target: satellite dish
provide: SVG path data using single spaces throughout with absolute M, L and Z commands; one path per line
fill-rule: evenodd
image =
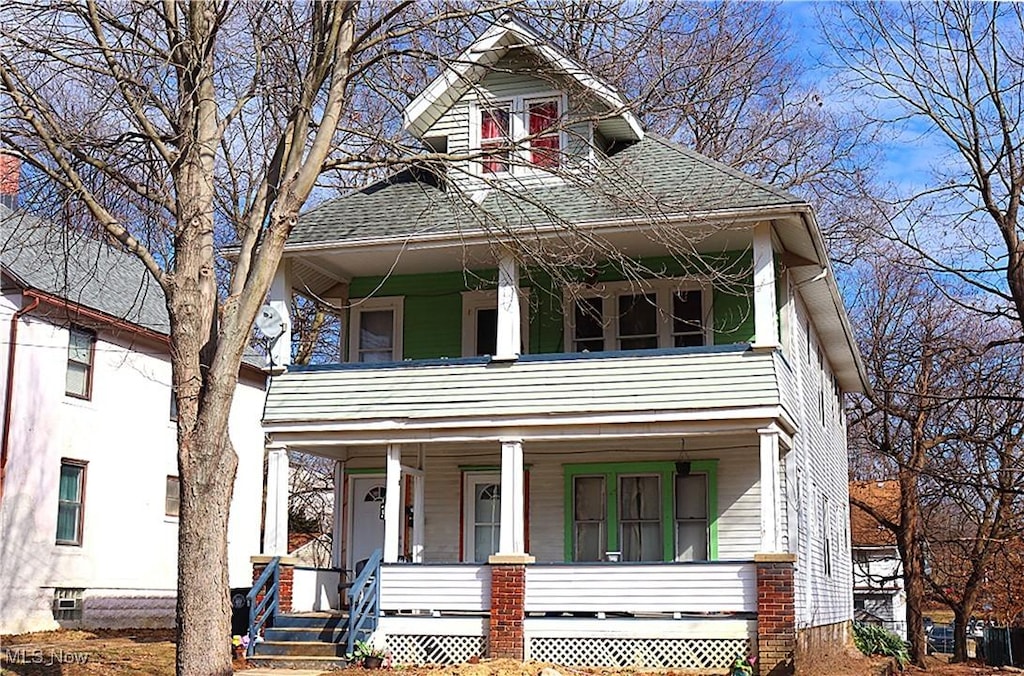
M 255 321 L 256 328 L 265 336 L 272 341 L 281 336 L 285 328 L 285 323 L 283 319 L 276 309 L 269 305 L 264 305 Z

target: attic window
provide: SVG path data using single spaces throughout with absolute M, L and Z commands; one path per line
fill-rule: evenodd
M 483 173 L 504 173 L 509 171 L 509 147 L 511 142 L 510 131 L 510 112 L 508 107 L 492 107 L 481 111 L 481 149 L 487 156 L 482 165 Z
M 528 102 L 528 121 L 529 133 L 532 138 L 530 142 L 530 162 L 535 166 L 546 168 L 555 168 L 559 167 L 560 135 L 555 125 L 559 117 L 558 100 L 548 100 Z

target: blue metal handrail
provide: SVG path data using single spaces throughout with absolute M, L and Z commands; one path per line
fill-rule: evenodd
M 353 654 L 357 633 L 364 628 L 376 629 L 380 612 L 380 567 L 382 556 L 382 550 L 377 548 L 367 560 L 362 570 L 347 591 L 347 595 L 349 602 L 349 612 L 347 632 L 347 654 Z
M 279 606 L 280 568 L 280 557 L 274 557 L 268 564 L 247 595 L 249 606 L 249 613 L 248 644 L 246 650 L 246 656 L 253 656 L 255 649 L 256 639 L 266 624 L 276 616 Z M 258 604 L 256 600 L 262 591 L 263 595 Z

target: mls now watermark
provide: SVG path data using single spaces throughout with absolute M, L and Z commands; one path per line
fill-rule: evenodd
M 66 664 L 84 664 L 89 661 L 90 653 L 68 651 L 58 648 L 48 648 L 44 649 L 28 647 L 24 648 L 5 648 L 1 654 L 5 663 L 22 665 L 31 664 L 44 665 L 48 666 Z

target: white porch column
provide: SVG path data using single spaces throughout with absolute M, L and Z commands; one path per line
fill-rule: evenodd
M 268 303 L 281 317 L 284 323 L 284 331 L 269 350 L 273 369 L 281 369 L 291 364 L 292 325 L 290 315 L 292 291 L 290 271 L 290 263 L 286 260 L 282 260 L 274 276 L 270 289 Z
M 383 563 L 394 563 L 398 561 L 399 553 L 399 541 L 402 522 L 401 506 L 403 501 L 401 490 L 401 446 L 397 444 L 389 444 L 387 449 L 386 464 L 385 493 L 385 523 L 384 532 Z
M 759 348 L 776 348 L 779 344 L 779 334 L 777 318 L 776 282 L 774 252 L 772 246 L 772 231 L 770 222 L 762 222 L 753 227 L 753 249 L 754 283 L 753 298 L 755 325 L 755 338 L 753 346 Z
M 264 531 L 263 554 L 278 556 L 288 555 L 288 512 L 289 490 L 289 464 L 286 446 L 272 446 L 267 448 L 267 482 Z
M 500 534 L 498 555 L 525 554 L 525 512 L 524 467 L 522 443 L 519 439 L 501 440 Z
M 773 428 L 759 429 L 760 479 L 761 546 L 760 553 L 774 553 L 779 551 L 779 495 L 780 483 L 778 479 L 779 469 L 779 432 Z
M 521 324 L 520 295 L 518 275 L 518 265 L 513 255 L 507 254 L 500 259 L 498 269 L 497 335 L 497 343 L 494 358 L 500 360 L 513 360 L 518 358 L 521 347 Z
M 332 519 L 332 549 L 331 553 L 332 567 L 339 568 L 344 567 L 342 555 L 343 533 L 345 470 L 345 462 L 337 459 L 334 463 L 333 473 L 334 481 Z

